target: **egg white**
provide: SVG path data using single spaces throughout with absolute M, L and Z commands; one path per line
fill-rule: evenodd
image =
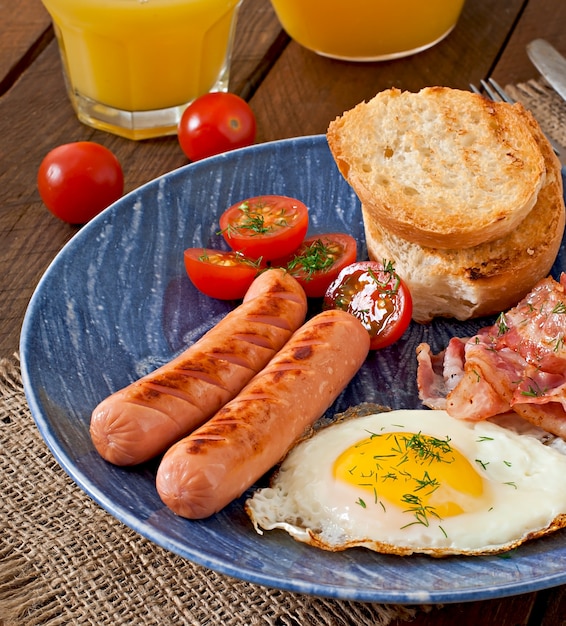
M 334 551 L 360 545 L 381 552 L 406 555 L 417 552 L 440 556 L 452 554 L 485 554 L 508 550 L 527 540 L 566 526 L 566 456 L 542 443 L 536 437 L 517 433 L 490 422 L 470 422 L 454 419 L 443 411 L 417 410 L 400 410 L 380 413 L 336 423 L 324 428 L 292 449 L 274 476 L 270 487 L 258 490 L 246 503 L 246 509 L 257 531 L 283 529 L 297 540 Z M 333 463 L 345 449 L 373 433 L 399 432 L 425 434 L 446 441 L 466 457 L 483 479 L 485 493 L 475 502 L 467 502 L 464 513 L 439 519 L 431 515 L 419 519 L 405 508 L 369 498 L 367 492 L 333 476 Z

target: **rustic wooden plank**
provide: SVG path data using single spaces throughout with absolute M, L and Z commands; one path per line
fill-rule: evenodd
M 230 91 L 238 94 L 247 99 L 254 93 L 287 44 L 289 39 L 282 29 L 272 8 L 270 0 L 244 0 L 239 13 L 234 57 L 231 69 Z
M 131 190 L 160 175 L 186 164 L 187 160 L 174 137 L 135 142 L 92 129 L 80 123 L 75 117 L 65 92 L 57 46 L 54 39 L 29 68 L 25 70 L 17 82 L 0 100 L 0 267 L 0 292 L 4 295 L 0 310 L 0 355 L 11 354 L 18 347 L 21 322 L 31 295 L 40 277 L 62 246 L 77 232 L 77 228 L 68 225 L 51 216 L 42 203 L 37 192 L 35 176 L 42 158 L 53 147 L 70 141 L 87 140 L 97 141 L 111 149 L 121 161 L 124 170 L 126 192 Z M 270 7 L 269 0 L 245 0 L 241 10 L 234 54 L 231 91 L 251 91 L 266 71 L 266 59 L 278 54 L 281 29 Z
M 566 25 L 566 2 L 557 2 L 553 0 L 531 0 L 527 5 L 522 16 L 493 72 L 493 77 L 502 84 L 514 84 L 538 77 L 538 72 L 528 58 L 526 51 L 526 45 L 535 38 L 543 38 L 547 40 L 563 54 L 566 55 L 566 38 L 563 33 Z
M 527 626 L 535 602 L 536 594 L 532 593 L 500 599 L 463 603 L 447 604 L 441 607 L 434 607 L 428 612 L 419 612 L 414 620 L 408 621 L 397 620 L 390 626 L 454 626 L 460 624 L 467 624 L 507 626 Z
M 50 26 L 50 19 L 47 12 L 39 0 L 21 0 L 17 2 L 6 2 L 1 4 L 2 16 L 0 23 L 0 95 L 7 91 L 24 69 L 32 63 L 34 59 L 54 36 Z
M 380 90 L 394 86 L 415 91 L 427 85 L 441 85 L 467 89 L 470 82 L 476 82 L 488 74 L 523 5 L 522 0 L 508 0 L 503 10 L 499 0 L 475 0 L 466 3 L 461 18 L 452 33 L 438 45 L 419 54 L 402 59 L 378 63 L 348 63 L 325 58 L 303 48 L 294 42 L 287 47 L 274 68 L 251 101 L 258 118 L 259 140 L 264 141 L 325 132 L 329 121 L 359 102 L 370 98 Z
M 566 586 L 562 586 L 558 588 L 546 590 L 538 594 L 537 602 L 533 611 L 530 624 L 544 626 L 551 626 L 564 625 L 566 622 Z

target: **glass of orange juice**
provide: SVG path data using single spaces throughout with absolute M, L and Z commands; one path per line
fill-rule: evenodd
M 360 61 L 377 61 L 397 58 L 414 54 L 434 45 L 448 35 L 455 25 L 463 8 L 465 0 L 270 0 L 284 30 L 299 44 L 322 55 L 343 60 Z
M 231 52 L 238 10 L 241 0 L 42 0 L 52 19 L 59 46 L 68 93 L 79 119 L 90 126 L 132 139 L 142 139 L 175 133 L 179 119 L 187 105 L 198 96 L 211 91 L 227 91 Z

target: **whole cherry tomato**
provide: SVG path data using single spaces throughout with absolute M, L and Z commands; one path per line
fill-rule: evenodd
M 246 199 L 231 206 L 220 216 L 219 222 L 222 235 L 231 248 L 252 258 L 261 258 L 265 261 L 287 256 L 296 250 L 302 242 L 306 234 L 309 222 L 308 209 L 303 203 L 296 199 L 277 195 L 266 195 Z
M 38 170 L 37 183 L 40 195 L 47 208 L 57 217 L 72 224 L 84 224 L 123 195 L 124 181 L 122 168 L 118 160 L 110 150 L 99 144 L 92 142 L 75 142 L 56 147 L 45 156 Z
M 290 274 L 300 283 L 308 297 L 323 297 L 328 287 L 336 278 L 342 269 L 356 261 L 357 251 L 357 242 L 352 236 L 342 233 L 327 233 L 307 237 L 295 252 L 286 259 L 274 261 L 271 265 L 285 267 Z
M 236 252 L 215 250 L 203 248 L 189 248 L 184 251 L 184 264 L 188 275 L 195 287 L 210 297 L 226 300 L 243 298 L 249 287 L 261 269 L 261 263 L 247 258 Z
M 370 334 L 370 349 L 374 350 L 388 346 L 400 338 L 408 327 L 412 316 L 412 299 L 408 287 L 396 273 L 393 264 L 389 262 L 362 261 L 348 266 L 342 270 L 336 279 L 329 287 L 325 295 L 323 305 L 324 309 L 337 308 L 345 310 L 358 318 Z
M 256 120 L 252 110 L 245 100 L 234 94 L 227 92 L 216 92 L 203 95 L 196 99 L 185 109 L 178 126 L 178 139 L 183 152 L 192 162 L 224 152 L 251 145 L 255 141 L 256 129 Z

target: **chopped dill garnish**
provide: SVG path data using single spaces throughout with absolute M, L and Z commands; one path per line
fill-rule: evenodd
M 316 272 L 328 270 L 335 262 L 344 250 L 343 246 L 335 242 L 329 241 L 325 242 L 321 239 L 316 239 L 303 250 L 292 258 L 287 264 L 286 269 L 291 275 L 295 275 L 301 272 L 305 274 L 306 280 L 310 280 Z
M 415 482 L 417 483 L 416 491 L 427 488 L 430 488 L 430 491 L 427 492 L 427 495 L 433 492 L 441 486 L 437 479 L 434 479 L 429 476 L 428 472 L 425 472 L 421 480 L 415 478 Z
M 440 461 L 449 463 L 453 462 L 453 458 L 446 459 L 445 455 L 449 454 L 453 450 L 449 442 L 450 440 L 448 436 L 443 440 L 428 436 L 424 438 L 420 432 L 409 438 L 405 438 L 405 446 L 407 450 L 412 450 L 421 460 Z
M 521 395 L 528 397 L 540 397 L 545 394 L 547 390 L 540 387 L 537 383 L 533 381 L 533 384 L 529 384 L 528 390 L 522 390 Z
M 434 507 L 423 505 L 421 499 L 414 494 L 404 494 L 401 500 L 411 506 L 404 512 L 412 512 L 416 520 L 400 528 L 406 528 L 415 524 L 421 524 L 428 528 L 430 524 L 428 515 L 438 518 L 436 519 L 441 519 L 435 511 Z
M 398 475 L 392 472 L 389 472 L 389 473 L 382 475 L 381 478 L 383 480 L 398 480 Z
M 268 203 L 256 202 L 251 208 L 249 203 L 246 201 L 241 203 L 238 207 L 241 213 L 237 221 L 231 223 L 223 230 L 218 232 L 218 234 L 225 234 L 229 237 L 233 236 L 238 233 L 245 231 L 252 236 L 263 235 L 272 232 L 275 228 L 289 225 L 285 208 L 281 209 L 278 214 L 274 214 L 273 210 Z M 269 221 L 266 221 L 266 217 L 269 217 Z
M 499 558 L 504 559 L 509 559 L 513 558 L 513 557 L 517 551 L 517 548 L 495 555 Z
M 498 328 L 498 335 L 502 335 L 503 334 L 509 330 L 509 327 L 506 320 L 505 314 L 502 311 L 496 321 L 496 324 Z
M 393 262 L 385 259 L 382 260 L 383 270 L 383 274 L 385 274 L 385 278 L 383 281 L 379 279 L 378 275 L 370 268 L 367 269 L 368 276 L 373 280 L 380 290 L 381 293 L 385 295 L 393 295 L 398 292 L 400 284 L 400 277 L 396 274 Z M 392 286 L 388 285 L 393 282 Z

